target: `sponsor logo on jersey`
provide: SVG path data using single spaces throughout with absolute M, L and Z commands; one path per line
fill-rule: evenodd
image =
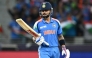
M 55 34 L 55 30 L 46 30 L 45 32 L 44 30 L 44 35 L 53 34 Z
M 46 28 L 48 26 L 44 25 L 46 26 L 41 26 L 40 29 Z

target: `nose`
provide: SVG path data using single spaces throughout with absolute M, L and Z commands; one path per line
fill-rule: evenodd
M 42 12 L 45 12 L 49 10 L 47 10 L 42 10 Z

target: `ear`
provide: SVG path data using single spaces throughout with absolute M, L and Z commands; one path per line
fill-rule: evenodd
M 39 16 L 41 16 L 41 11 L 39 11 Z
M 54 14 L 53 13 L 53 8 L 51 8 L 51 14 L 50 15 Z

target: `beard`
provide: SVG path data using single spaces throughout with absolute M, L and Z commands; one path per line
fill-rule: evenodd
M 50 16 L 48 15 L 44 16 L 41 17 L 45 18 L 48 18 Z
M 44 12 L 44 14 L 40 16 L 43 18 L 48 18 L 50 16 L 50 12 L 47 16 Z M 46 16 L 43 16 L 44 15 Z

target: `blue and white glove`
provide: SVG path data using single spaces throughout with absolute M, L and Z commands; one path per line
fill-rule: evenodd
M 44 37 L 42 36 L 38 37 L 37 37 L 35 41 L 35 42 L 37 45 L 41 45 L 44 41 Z
M 34 37 L 33 38 L 33 39 L 35 42 L 37 45 L 41 45 L 43 43 L 47 45 L 48 46 L 50 45 L 45 41 L 43 36 L 40 35 L 42 34 L 38 34 L 41 36 L 38 37 L 34 40 Z
M 62 49 L 62 55 L 66 54 L 65 55 L 65 58 L 70 58 L 70 53 L 69 49 L 63 48 Z

